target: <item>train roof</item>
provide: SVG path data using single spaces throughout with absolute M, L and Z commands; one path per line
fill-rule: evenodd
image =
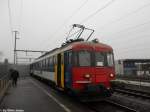
M 85 42 L 77 42 L 70 45 L 72 48 L 73 49 L 77 49 L 86 48 L 90 48 L 101 49 L 105 49 L 112 50 L 112 47 L 108 45 L 101 43 L 87 42 L 83 41 Z
M 56 48 L 48 52 L 47 52 L 36 59 L 37 60 L 41 59 L 41 58 L 49 56 L 51 54 L 56 54 L 60 52 L 61 52 L 68 50 L 72 50 L 71 49 L 73 50 L 86 49 L 93 49 L 94 47 L 95 50 L 99 50 L 99 49 L 107 51 L 112 51 L 113 50 L 112 47 L 103 43 L 91 41 L 74 41 L 76 42 L 71 42 L 61 46 L 60 48 Z

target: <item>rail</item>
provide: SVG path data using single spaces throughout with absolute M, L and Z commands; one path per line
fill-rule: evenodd
M 104 101 L 110 104 L 120 108 L 128 112 L 138 112 L 138 111 L 134 109 L 121 104 L 119 104 L 119 103 L 108 100 L 106 100 Z
M 94 112 L 108 111 L 112 111 L 113 108 L 113 112 L 116 111 L 131 112 L 139 112 L 139 111 L 127 106 L 121 104 L 110 100 L 102 100 L 104 101 L 97 102 L 93 102 L 89 104 L 86 103 L 86 105 L 84 105 Z
M 126 94 L 138 97 L 141 97 L 146 99 L 150 99 L 150 93 L 136 90 L 131 89 L 127 89 L 123 88 L 125 89 L 114 89 L 115 92 Z

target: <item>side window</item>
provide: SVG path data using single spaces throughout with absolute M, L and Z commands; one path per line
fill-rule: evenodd
M 112 66 L 111 67 L 114 65 L 114 61 L 113 58 L 114 60 L 113 55 L 112 53 L 107 53 L 107 62 L 108 66 Z
M 119 59 L 118 64 L 121 64 L 121 61 Z
M 42 61 L 42 68 L 43 70 L 45 66 L 44 61 L 43 59 Z
M 46 69 L 48 70 L 49 65 L 48 62 L 48 57 L 46 60 Z
M 72 64 L 72 51 L 68 51 L 64 53 L 64 62 L 65 64 L 70 65 Z
M 42 69 L 42 61 L 40 61 L 40 69 Z
M 61 64 L 64 64 L 64 53 L 61 53 Z
M 50 66 L 50 56 L 48 59 L 48 66 Z
M 50 57 L 52 58 L 52 64 L 54 67 L 54 56 Z
M 57 56 L 54 56 L 54 64 L 57 64 Z
M 34 69 L 36 69 L 35 62 L 34 64 Z
M 68 64 L 72 64 L 72 52 L 68 52 Z
M 53 56 L 52 61 L 53 59 L 53 65 L 57 64 L 56 63 L 56 56 Z
M 45 68 L 46 70 L 46 59 L 44 59 Z
M 43 70 L 45 67 L 45 60 L 43 60 Z
M 49 64 L 51 67 L 51 56 L 49 59 Z
M 37 62 L 37 70 L 39 70 L 39 62 Z
M 73 60 L 74 66 L 78 66 L 78 54 L 79 53 L 75 52 L 73 54 Z
M 37 71 L 37 63 L 35 63 L 35 68 Z

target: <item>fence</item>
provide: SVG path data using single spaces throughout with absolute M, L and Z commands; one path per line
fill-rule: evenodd
M 7 63 L 2 63 L 4 64 L 0 63 L 0 101 L 1 101 L 6 91 L 9 86 L 10 82 L 9 80 L 10 76 L 8 71 L 9 69 L 9 64 Z
M 8 75 L 5 76 L 0 79 L 0 103 L 2 99 L 10 84 L 10 81 Z

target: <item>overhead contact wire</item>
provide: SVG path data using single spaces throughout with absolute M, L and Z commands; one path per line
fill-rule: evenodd
M 109 6 L 114 2 L 116 1 L 114 0 L 112 0 L 110 1 L 104 5 L 104 6 L 100 8 L 90 15 L 85 18 L 85 19 L 80 22 L 80 24 L 83 24 L 84 23 L 93 17 L 101 11 L 108 7 Z

